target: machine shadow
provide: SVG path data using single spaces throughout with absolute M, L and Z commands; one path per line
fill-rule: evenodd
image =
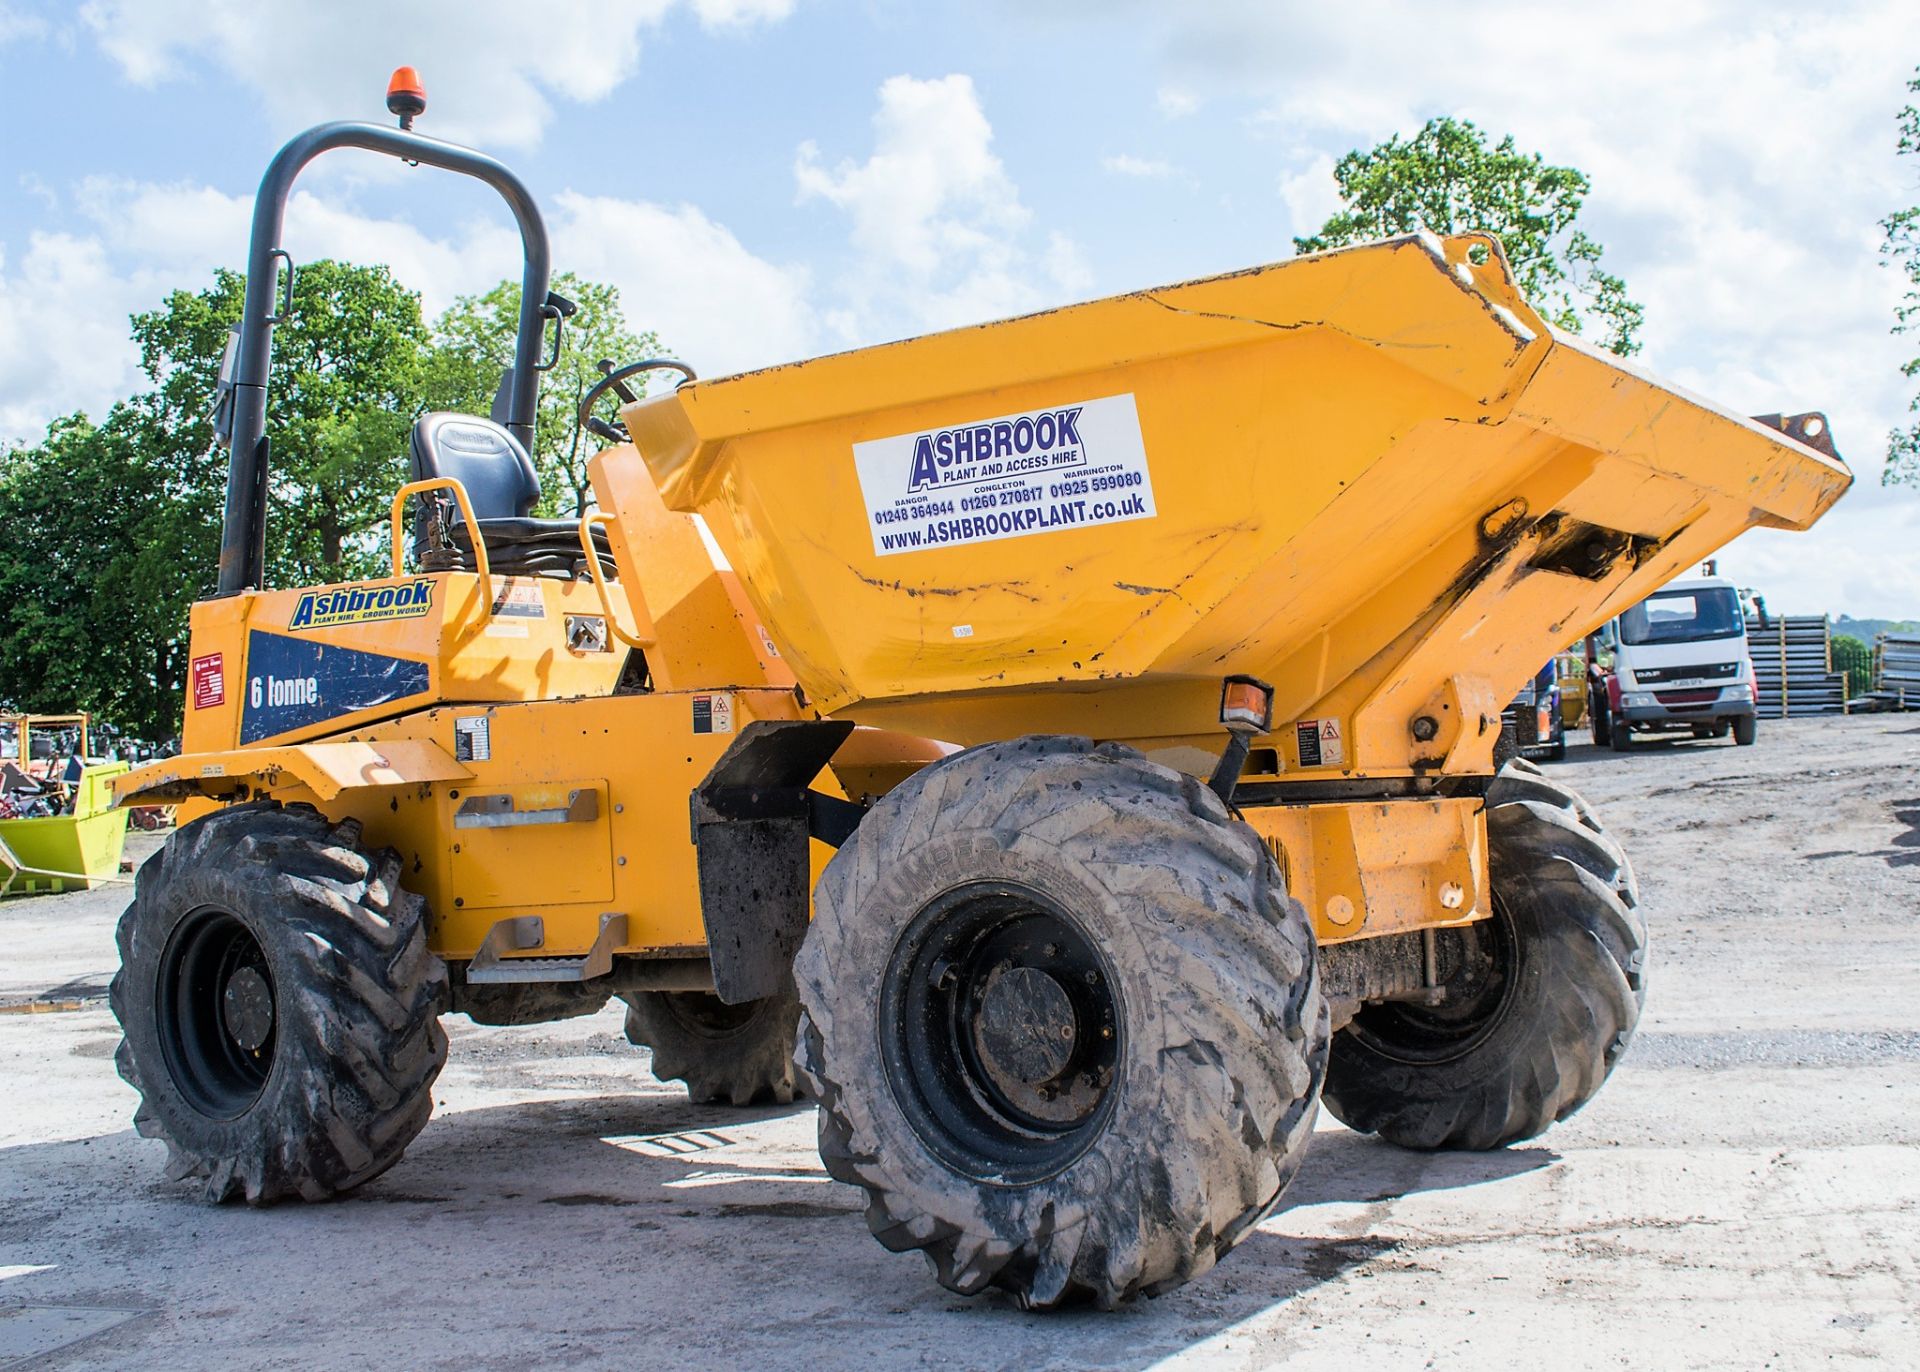
M 350 1335 L 356 1320 L 351 1287 L 315 1286 L 313 1269 L 430 1264 L 436 1290 L 466 1292 L 478 1308 L 508 1278 L 518 1327 L 532 1335 L 596 1323 L 610 1331 L 681 1328 L 689 1344 L 653 1344 L 632 1366 L 673 1366 L 676 1347 L 727 1348 L 735 1364 L 791 1356 L 790 1331 L 817 1320 L 861 1323 L 921 1342 L 973 1336 L 981 1319 L 1017 1322 L 1017 1338 L 1040 1365 L 1142 1369 L 1394 1253 L 1403 1241 L 1376 1231 L 1394 1202 L 1412 1194 L 1499 1182 L 1549 1165 L 1558 1155 L 1540 1147 L 1485 1154 L 1417 1154 L 1336 1128 L 1320 1131 L 1285 1202 L 1288 1211 L 1331 1203 L 1372 1207 L 1312 1221 L 1283 1215 L 1251 1236 L 1215 1270 L 1176 1292 L 1111 1313 L 1083 1310 L 1031 1315 L 1000 1296 L 961 1298 L 935 1285 L 922 1264 L 885 1251 L 867 1234 L 859 1193 L 826 1178 L 814 1153 L 810 1105 L 733 1109 L 694 1105 L 676 1094 L 593 1095 L 483 1107 L 435 1119 L 394 1169 L 333 1204 L 205 1207 L 194 1184 L 163 1181 L 161 1149 L 124 1131 L 91 1139 L 0 1149 L 0 1177 L 21 1184 L 23 1204 L 0 1225 L 0 1252 L 19 1246 L 25 1261 L 61 1263 L 76 1288 L 130 1289 L 171 1310 L 170 1320 L 127 1336 L 160 1354 L 210 1300 L 191 1286 L 197 1278 L 243 1281 L 284 1294 L 280 1317 Z M 98 1208 L 127 1232 L 118 1246 L 89 1242 L 48 1256 L 43 1237 L 68 1214 Z M 516 1266 L 531 1255 L 592 1254 L 531 1279 Z M 484 1362 L 485 1342 L 441 1351 Z M 744 1330 L 727 1311 L 754 1308 L 757 1322 Z
M 681 1229 L 747 1218 L 765 1222 L 766 1257 L 791 1240 L 804 1244 L 811 1290 L 825 1305 L 911 1316 L 990 1311 L 1068 1336 L 1084 1366 L 1143 1368 L 1206 1337 L 1287 1303 L 1401 1247 L 1399 1238 L 1368 1232 L 1403 1197 L 1507 1181 L 1559 1162 L 1559 1153 L 1539 1146 L 1484 1153 L 1419 1153 L 1340 1128 L 1320 1130 L 1273 1223 L 1255 1231 L 1215 1270 L 1167 1297 L 1138 1301 L 1118 1315 L 1083 1309 L 1031 1315 L 996 1293 L 967 1299 L 938 1288 L 922 1264 L 882 1250 L 862 1223 L 863 1199 L 855 1189 L 828 1180 L 813 1151 L 812 1108 L 808 1103 L 741 1109 L 701 1106 L 673 1097 L 598 1097 L 490 1108 L 437 1120 L 422 1137 L 437 1173 L 471 1177 L 505 1149 L 520 1156 L 525 1189 L 497 1192 L 493 1205 L 529 1211 L 617 1209 L 645 1230 L 657 1207 L 667 1207 Z M 1324 1236 L 1281 1232 L 1287 1213 L 1326 1204 L 1368 1207 L 1329 1221 Z M 350 1202 L 375 1204 L 416 1201 L 406 1162 Z M 696 1274 L 699 1285 L 723 1305 L 738 1274 L 720 1262 Z M 804 1132 L 770 1159 L 764 1135 L 783 1121 L 805 1122 Z M 698 1263 L 706 1245 L 680 1248 L 683 1262 Z M 759 1135 L 750 1156 L 739 1156 L 750 1135 Z

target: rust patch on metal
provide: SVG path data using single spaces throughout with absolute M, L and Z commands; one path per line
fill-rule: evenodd
M 926 596 L 954 597 L 991 591 L 1000 591 L 1036 604 L 1042 603 L 1040 597 L 1022 589 L 1024 582 L 986 583 L 955 587 L 940 586 L 926 587 L 909 586 L 899 579 L 891 580 L 867 576 L 851 565 L 847 564 L 857 579 L 874 588 L 903 594 L 911 598 Z

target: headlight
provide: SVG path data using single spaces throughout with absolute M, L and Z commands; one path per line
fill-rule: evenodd
M 1751 685 L 1743 683 L 1723 688 L 1721 697 L 1726 700 L 1744 702 L 1752 700 L 1753 696 L 1753 690 Z
M 1654 697 L 1649 693 L 1625 693 L 1622 698 L 1624 706 L 1628 708 L 1645 708 L 1654 705 Z

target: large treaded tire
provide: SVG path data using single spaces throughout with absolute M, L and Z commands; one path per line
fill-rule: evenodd
M 828 868 L 815 892 L 816 917 L 795 966 L 802 1003 L 797 1060 L 819 1103 L 819 1151 L 830 1174 L 867 1192 L 869 1229 L 890 1250 L 923 1250 L 942 1285 L 966 1295 L 1000 1287 L 1029 1309 L 1090 1300 L 1106 1307 L 1173 1288 L 1207 1270 L 1273 1209 L 1305 1156 L 1324 1072 L 1328 1025 L 1310 922 L 1286 892 L 1264 844 L 1202 784 L 1123 747 L 1075 738 L 1037 737 L 976 748 L 926 768 L 881 799 Z M 897 1030 L 881 1023 L 892 970 L 916 922 L 949 900 L 1008 891 L 1036 893 L 1070 915 L 1107 968 L 1119 1025 L 1112 1073 L 1085 1130 L 1083 1150 L 1043 1177 L 971 1176 L 941 1153 L 903 1108 L 898 1052 L 881 1041 Z
M 446 968 L 427 948 L 423 901 L 400 888 L 401 860 L 391 849 L 368 851 L 356 819 L 334 825 L 312 807 L 256 802 L 219 810 L 183 828 L 139 870 L 135 897 L 117 928 L 122 965 L 111 983 L 109 1003 L 124 1032 L 115 1065 L 142 1098 L 134 1119 L 138 1133 L 167 1142 L 169 1180 L 204 1177 L 206 1199 L 217 1203 L 238 1196 L 255 1205 L 292 1197 L 321 1201 L 368 1181 L 396 1163 L 432 1112 L 431 1086 L 446 1059 L 447 1041 L 437 1019 L 449 1000 Z M 182 1045 L 207 1041 L 182 1034 L 178 1015 L 211 1003 L 219 1016 L 222 992 L 206 978 L 182 975 L 181 949 L 194 947 L 214 921 L 234 946 L 249 946 L 272 991 L 272 1039 L 253 1055 L 261 1077 L 251 1101 L 236 1087 L 227 1107 L 208 1105 L 233 1072 Z
M 1503 767 L 1486 799 L 1495 916 L 1481 927 L 1499 926 L 1501 989 L 1484 1014 L 1458 1026 L 1459 1040 L 1437 1046 L 1421 1035 L 1422 1012 L 1391 1004 L 1367 1006 L 1333 1039 L 1325 1095 L 1328 1111 L 1350 1127 L 1412 1149 L 1491 1149 L 1535 1136 L 1576 1111 L 1597 1093 L 1631 1040 L 1644 1002 L 1647 931 L 1631 866 L 1581 797 L 1524 760 Z
M 684 1081 L 691 1101 L 745 1106 L 761 1102 L 790 1104 L 800 1089 L 792 1053 L 800 1012 L 798 998 L 790 987 L 780 994 L 739 1006 L 728 1006 L 714 995 L 696 992 L 628 992 L 625 1032 L 631 1042 L 651 1049 L 653 1074 L 662 1081 Z

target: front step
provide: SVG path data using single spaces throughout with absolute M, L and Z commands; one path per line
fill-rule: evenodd
M 539 948 L 544 942 L 544 921 L 538 916 L 513 917 L 495 922 L 465 970 L 465 980 L 472 984 L 506 984 L 583 982 L 608 975 L 612 969 L 614 949 L 627 941 L 628 916 L 603 913 L 598 934 L 590 950 L 583 956 L 505 956 L 509 950 Z

